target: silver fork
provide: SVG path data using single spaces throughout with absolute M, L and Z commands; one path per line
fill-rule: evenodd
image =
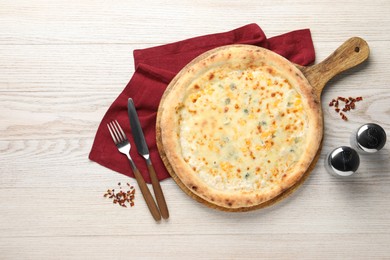
M 130 163 L 133 172 L 137 181 L 139 187 L 149 209 L 153 217 L 157 221 L 161 219 L 161 215 L 155 202 L 142 176 L 136 166 L 130 155 L 131 146 L 125 133 L 117 121 L 115 120 L 107 124 L 108 129 L 114 142 L 118 149 L 122 154 L 126 155 Z

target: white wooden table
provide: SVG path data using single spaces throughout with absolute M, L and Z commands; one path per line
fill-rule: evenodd
M 348 145 L 351 132 L 363 123 L 372 122 L 382 125 L 389 134 L 390 127 L 390 1 L 373 0 L 369 1 L 302 0 L 290 1 L 275 0 L 269 1 L 153 1 L 28 0 L 0 0 L 0 259 L 153 259 L 157 258 L 194 259 L 263 259 L 267 258 L 306 259 L 361 259 L 390 258 L 390 181 L 389 144 L 376 156 L 361 157 L 360 173 L 356 177 L 345 180 L 336 179 L 326 172 L 323 164 L 326 153 L 340 145 Z M 119 208 L 102 197 L 105 191 L 116 186 L 118 182 L 135 184 L 135 181 L 89 161 L 88 156 L 97 127 L 107 108 L 122 90 L 134 72 L 132 50 L 167 43 L 205 34 L 227 31 L 253 22 L 259 24 L 268 37 L 303 28 L 311 28 L 318 62 L 324 59 L 343 42 L 353 36 L 360 36 L 368 42 L 371 52 L 368 62 L 330 81 L 323 95 L 325 130 L 324 145 L 319 162 L 309 178 L 291 197 L 269 208 L 247 213 L 226 213 L 207 208 L 186 196 L 170 178 L 162 182 L 171 215 L 169 221 L 154 223 L 141 196 L 136 197 L 136 206 L 130 209 Z M 348 114 L 349 122 L 344 122 L 327 104 L 336 96 L 363 96 L 364 101 L 357 103 L 357 109 Z

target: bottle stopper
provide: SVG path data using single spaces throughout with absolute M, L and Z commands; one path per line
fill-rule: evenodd
M 358 152 L 367 153 L 374 153 L 382 149 L 386 142 L 386 133 L 382 127 L 376 124 L 372 123 L 368 123 L 361 126 L 355 131 L 351 137 L 351 146 L 355 148 Z
M 326 168 L 329 173 L 333 175 L 338 176 L 346 177 L 351 175 L 355 173 L 359 167 L 360 161 L 359 155 L 355 150 L 350 147 L 342 146 L 335 149 L 328 154 L 326 158 Z

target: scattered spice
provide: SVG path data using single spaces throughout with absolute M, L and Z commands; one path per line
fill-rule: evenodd
M 340 96 L 336 98 L 338 99 L 332 99 L 332 100 L 329 104 L 330 107 L 334 107 L 335 108 L 335 112 L 339 114 L 344 121 L 347 121 L 348 119 L 345 113 L 351 110 L 356 108 L 356 104 L 355 103 L 363 100 L 364 99 L 360 96 L 355 98 L 351 97 L 345 98 L 347 97 L 340 97 Z M 340 108 L 339 106 L 340 102 L 338 101 L 344 102 L 344 107 Z
M 120 191 L 115 193 L 115 189 L 108 189 L 104 195 L 105 199 L 106 198 L 112 199 L 113 204 L 117 204 L 122 207 L 127 207 L 128 205 L 132 208 L 135 204 L 134 205 L 135 193 L 135 188 L 131 185 L 128 183 L 126 184 L 128 188 L 128 190 L 123 192 L 122 187 L 120 181 L 118 184 Z

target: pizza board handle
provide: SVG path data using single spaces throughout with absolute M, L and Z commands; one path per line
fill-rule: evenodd
M 323 89 L 328 81 L 338 74 L 344 71 L 354 67 L 362 63 L 368 58 L 369 54 L 369 47 L 366 41 L 361 38 L 357 37 L 352 37 L 345 42 L 323 61 L 319 63 L 312 66 L 304 67 L 299 65 L 298 67 L 303 73 L 310 84 L 314 89 L 315 94 L 317 99 L 319 100 Z

